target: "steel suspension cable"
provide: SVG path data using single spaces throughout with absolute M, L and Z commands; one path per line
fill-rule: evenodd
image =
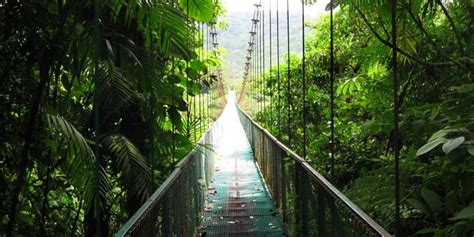
M 255 57 L 252 57 L 252 48 L 249 48 L 248 50 L 250 57 L 250 84 L 252 89 L 251 90 L 251 95 L 250 101 L 253 109 L 256 105 L 255 97 L 256 93 L 255 92 L 255 87 L 256 85 L 254 81 L 255 77 Z
M 204 126 L 203 125 L 203 115 L 202 110 L 203 105 L 202 94 L 203 79 L 201 76 L 200 81 L 201 88 L 199 94 L 199 114 L 200 128 L 200 132 L 202 135 Z M 201 39 L 201 61 L 204 61 L 204 23 L 201 23 L 201 33 L 200 31 Z
M 257 115 L 259 111 L 259 104 L 260 106 L 259 99 L 259 69 L 259 44 L 259 24 L 257 23 L 255 30 L 256 34 L 255 45 L 255 49 L 254 53 L 256 54 L 254 56 L 255 60 L 255 82 L 256 95 L 255 93 L 256 99 L 256 101 Z M 258 9 L 257 18 L 259 21 L 259 11 Z
M 395 170 L 395 236 L 400 236 L 400 178 L 399 159 L 400 153 L 399 146 L 400 148 L 399 139 L 399 113 L 398 90 L 398 81 L 397 46 L 396 11 L 397 4 L 397 0 L 390 0 L 391 8 L 391 21 L 392 29 L 391 27 L 392 47 L 392 55 L 391 59 L 392 67 L 393 101 L 393 131 L 393 142 Z
M 291 86 L 290 57 L 290 36 L 289 23 L 290 25 L 289 18 L 289 0 L 286 1 L 287 5 L 287 55 L 287 104 L 288 115 L 287 120 L 288 118 L 287 124 L 288 142 L 288 146 L 291 150 Z
M 261 80 L 262 82 L 262 64 L 261 62 L 262 58 L 262 53 L 261 55 L 262 49 L 262 44 L 261 23 L 262 19 L 261 14 L 262 16 L 262 10 L 259 10 L 259 22 L 257 28 L 257 56 L 258 74 L 258 78 L 257 76 L 258 84 L 258 109 L 258 113 L 262 112 L 261 111 L 262 104 L 261 102 L 261 98 L 262 94 L 261 93 L 262 85 Z M 260 3 L 261 5 L 261 0 Z
M 256 20 L 253 31 L 254 33 L 254 38 L 253 36 L 254 42 L 253 48 L 254 50 L 252 51 L 253 55 L 253 60 L 254 66 L 253 64 L 254 75 L 253 79 L 254 83 L 254 97 L 255 107 L 257 110 L 257 114 L 258 112 L 258 104 L 259 106 L 258 99 L 258 66 L 257 62 L 258 54 L 258 41 L 255 37 L 257 33 L 257 27 L 259 19 L 259 11 L 257 8 L 255 15 L 255 20 Z
M 278 91 L 277 98 L 277 116 L 278 136 L 280 140 L 282 137 L 281 115 L 281 90 L 280 69 L 280 42 L 279 35 L 280 37 L 279 26 L 279 1 L 281 0 L 277 0 L 276 11 L 276 19 L 277 29 L 276 27 L 277 33 L 277 48 L 276 46 L 277 52 L 277 93 Z
M 191 112 L 189 96 L 189 77 L 187 71 L 186 74 L 186 103 L 188 103 L 188 105 L 186 117 L 186 134 L 189 139 L 190 137 L 190 112 Z M 186 18 L 188 31 L 187 32 L 186 43 L 186 47 L 189 51 L 189 36 L 190 38 L 189 31 L 190 31 L 189 26 L 189 0 L 186 0 Z M 188 68 L 189 64 L 188 60 L 186 60 L 186 69 Z
M 262 86 L 262 27 L 262 10 L 260 10 L 259 12 L 259 16 L 258 35 L 257 33 L 258 41 L 258 75 L 259 73 L 258 79 L 259 83 L 258 84 L 259 107 L 259 113 L 261 113 L 262 109 L 262 92 L 261 94 Z M 259 2 L 262 4 L 262 1 Z
M 197 116 L 196 111 L 196 101 L 197 99 L 195 94 L 194 93 L 191 99 L 192 101 L 192 109 L 193 113 L 192 111 L 193 120 L 195 120 Z M 193 139 L 195 144 L 197 141 L 197 135 L 196 130 L 193 134 Z M 195 33 L 193 30 L 193 38 L 195 37 Z M 199 32 L 199 27 L 198 30 Z
M 246 91 L 245 89 L 247 84 L 250 83 L 249 87 L 250 87 L 248 94 L 249 94 L 250 99 L 249 103 L 251 108 L 257 108 L 258 113 L 258 100 L 257 96 L 259 89 L 259 78 L 258 80 L 259 73 L 258 54 L 259 50 L 256 48 L 259 41 L 257 34 L 259 30 L 258 25 L 260 13 L 260 9 L 261 5 L 259 2 L 254 4 L 255 7 L 252 19 L 251 18 L 252 23 L 250 31 L 249 30 L 250 37 L 249 39 L 246 60 L 244 68 L 243 83 L 239 99 L 239 103 L 241 101 Z
M 255 77 L 256 86 L 255 91 L 256 99 L 257 115 L 260 111 L 260 65 L 261 67 L 260 60 L 260 31 L 261 13 L 260 15 L 261 0 L 260 0 L 258 4 L 257 5 L 257 23 L 255 26 L 256 37 L 255 38 L 255 46 L 254 44 L 255 50 L 254 52 L 255 56 L 255 67 L 256 79 Z
M 257 65 L 258 59 L 257 61 L 258 56 L 257 51 L 258 53 L 258 40 L 255 40 L 255 44 L 254 49 L 255 47 L 254 55 L 253 60 L 254 58 L 254 91 L 255 105 L 257 109 L 257 114 L 258 112 L 258 104 L 259 106 L 258 99 L 258 63 Z M 257 32 L 256 28 L 255 31 L 256 32 Z
M 208 126 L 211 124 L 210 113 L 210 88 L 211 88 L 210 84 L 211 82 L 209 74 L 210 74 L 210 69 L 208 65 L 206 65 L 207 69 L 207 78 L 208 82 L 207 91 L 207 124 Z M 206 58 L 209 59 L 209 41 L 210 37 L 209 26 L 210 25 L 206 24 Z
M 171 141 L 172 145 L 171 156 L 171 163 L 174 167 L 175 162 L 175 158 L 176 148 L 177 150 L 175 140 L 176 127 L 173 122 L 172 124 L 172 132 Z M 172 65 L 175 61 L 175 59 L 173 55 L 171 55 L 171 59 Z M 172 74 L 175 75 L 175 69 L 174 65 L 173 65 L 172 68 Z M 174 105 L 175 101 L 174 97 L 173 96 L 172 102 Z
M 94 147 L 94 154 L 96 158 L 96 174 L 97 189 L 97 193 L 100 193 L 99 187 L 100 169 L 100 149 L 98 144 L 100 143 L 100 95 L 99 90 L 100 80 L 99 74 L 100 40 L 100 22 L 99 16 L 100 12 L 99 5 L 99 0 L 95 0 L 94 3 L 94 79 L 95 83 L 94 104 L 94 122 L 95 140 L 96 144 Z M 97 208 L 96 213 L 96 224 L 97 236 L 101 236 L 101 217 L 102 213 L 100 208 Z M 100 207 L 100 199 L 96 197 L 94 201 L 96 206 L 96 207 Z
M 306 72 L 305 57 L 305 10 L 305 4 L 304 0 L 301 0 L 302 4 L 301 14 L 302 20 L 302 26 L 301 24 L 302 30 L 302 85 L 303 89 L 302 100 L 302 108 L 303 136 L 303 158 L 306 159 L 307 138 L 306 117 L 307 112 L 306 109 L 306 80 L 305 76 Z
M 334 155 L 335 150 L 334 131 L 334 76 L 334 44 L 333 33 L 334 29 L 333 14 L 334 3 L 333 0 L 331 0 L 330 3 L 330 134 L 331 132 L 330 139 L 330 159 L 331 165 L 330 170 L 331 176 L 334 182 L 335 175 L 334 164 L 335 166 Z
M 262 59 L 261 57 L 262 63 L 262 67 L 261 88 L 262 106 L 262 110 L 261 112 L 263 113 L 265 109 L 265 83 L 265 76 L 264 78 L 265 72 L 265 4 L 264 6 L 265 1 L 263 1 L 262 8 L 262 19 L 261 28 L 262 48 Z
M 273 122 L 273 109 L 272 111 L 273 104 L 272 106 L 273 100 L 273 90 L 272 71 L 272 4 L 272 0 L 270 0 L 269 3 L 269 61 L 269 78 L 270 100 L 269 105 L 270 103 L 270 110 L 269 108 L 270 113 L 269 114 L 270 118 L 269 119 L 271 125 Z

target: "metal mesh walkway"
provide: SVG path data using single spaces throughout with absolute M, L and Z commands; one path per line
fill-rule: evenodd
M 230 95 L 228 104 L 222 115 L 222 138 L 215 148 L 219 155 L 215 160 L 215 168 L 213 178 L 207 192 L 203 217 L 201 224 L 198 228 L 201 236 L 281 236 L 285 235 L 280 215 L 273 204 L 260 172 L 254 160 L 252 151 L 238 116 L 235 104 L 235 95 Z

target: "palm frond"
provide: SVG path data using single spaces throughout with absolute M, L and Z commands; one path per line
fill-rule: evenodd
M 214 10 L 215 8 L 213 2 L 210 0 L 179 0 L 180 5 L 189 16 L 197 20 L 197 21 L 206 22 L 211 21 L 214 15 Z
M 101 63 L 98 74 L 100 83 L 99 84 L 99 90 L 101 101 L 101 107 L 119 107 L 131 104 L 137 96 L 136 92 L 132 88 L 132 86 L 129 82 L 123 75 L 120 69 L 110 64 Z
M 189 122 L 187 119 L 184 119 L 183 128 L 184 128 L 183 131 L 189 132 L 189 136 L 192 138 L 196 137 L 197 140 L 198 139 L 197 136 L 198 136 L 202 125 L 201 121 L 197 118 L 193 116 L 190 116 Z
M 122 172 L 124 181 L 126 186 L 129 190 L 129 194 L 139 197 L 140 201 L 145 201 L 149 194 L 151 175 L 151 170 L 145 158 L 134 144 L 125 136 L 117 134 L 105 136 L 101 141 L 104 150 L 112 159 L 112 163 L 115 169 Z
M 56 115 L 46 114 L 46 118 L 49 130 L 52 132 L 51 138 L 66 144 L 63 148 L 67 151 L 67 173 L 71 179 L 71 183 L 77 187 L 81 187 L 86 184 L 85 196 L 86 212 L 92 207 L 96 213 L 101 206 L 97 206 L 107 194 L 111 188 L 107 177 L 102 167 L 100 167 L 99 174 L 98 176 L 96 172 L 96 158 L 93 151 L 84 137 L 74 126 L 61 116 Z
M 138 149 L 129 139 L 122 135 L 116 134 L 104 137 L 101 142 L 105 151 L 109 155 L 110 155 L 116 167 L 115 168 L 125 173 L 130 173 L 130 167 L 133 166 L 137 167 L 141 172 L 149 176 L 151 173 L 150 169 L 145 159 Z
M 158 14 L 155 20 L 158 27 L 157 31 L 159 39 L 161 53 L 164 55 L 170 55 L 171 52 L 182 57 L 186 60 L 192 59 L 193 53 L 189 46 L 191 42 L 189 38 L 191 34 L 190 29 L 186 21 L 183 17 L 183 13 L 178 9 L 168 4 L 163 4 L 156 5 L 154 10 L 158 12 Z

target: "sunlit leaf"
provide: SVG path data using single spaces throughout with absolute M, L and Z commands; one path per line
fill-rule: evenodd
M 462 136 L 454 139 L 449 139 L 443 144 L 442 149 L 446 154 L 450 153 L 451 151 L 455 149 L 462 144 L 465 140 L 466 139 Z
M 430 151 L 439 145 L 445 142 L 447 140 L 443 138 L 439 138 L 430 142 L 429 142 L 417 150 L 417 151 L 416 155 L 419 156 L 424 154 Z

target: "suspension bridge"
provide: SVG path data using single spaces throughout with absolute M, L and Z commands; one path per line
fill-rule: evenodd
M 255 121 L 239 106 L 246 96 L 257 98 L 252 106 L 261 112 L 265 108 L 267 100 L 285 103 L 291 109 L 292 99 L 290 95 L 286 98 L 268 96 L 264 95 L 264 82 L 263 75 L 267 61 L 265 51 L 265 11 L 271 17 L 272 11 L 271 5 L 265 10 L 260 0 L 254 6 L 243 72 L 243 83 L 238 94 L 234 91 L 235 85 L 231 86 L 226 100 L 221 67 L 214 68 L 211 77 L 216 77 L 218 91 L 224 108 L 219 118 L 211 124 L 203 134 L 196 147 L 177 164 L 174 170 L 146 202 L 122 227 L 114 236 L 392 236 L 387 231 L 350 200 L 327 179 L 306 162 L 306 119 L 305 115 L 306 103 L 305 55 L 304 44 L 305 37 L 304 24 L 305 3 L 301 3 L 302 51 L 302 85 L 303 97 L 303 152 L 302 157 L 290 149 L 292 138 L 289 132 L 285 144 Z M 279 6 L 276 2 L 276 23 L 277 85 L 268 85 L 278 90 L 284 85 L 289 89 L 296 86 L 290 84 L 290 32 L 288 23 L 286 31 L 288 65 L 280 67 L 280 47 Z M 333 9 L 329 8 L 330 24 L 329 60 L 331 128 L 330 142 L 331 170 L 334 166 L 334 64 Z M 394 140 L 396 179 L 396 226 L 399 222 L 398 169 L 398 101 L 394 100 Z M 216 22 L 212 22 L 206 28 L 207 33 L 204 37 L 203 48 L 217 55 L 218 47 Z M 392 19 L 392 45 L 394 49 L 392 53 L 394 95 L 397 95 L 396 38 L 396 22 Z M 292 115 L 289 111 L 287 114 L 279 114 L 273 120 L 280 126 L 286 126 L 287 131 L 293 129 L 291 123 Z M 272 69 L 272 37 L 266 37 L 270 40 L 269 52 L 270 62 L 268 66 Z M 281 83 L 280 76 L 284 72 L 288 78 L 286 86 Z M 268 18 L 269 36 L 272 32 L 272 17 Z M 286 17 L 289 23 L 289 3 L 287 0 Z M 391 5 L 393 18 L 395 7 Z
M 203 236 L 284 236 L 294 232 L 298 236 L 390 236 L 390 234 L 354 204 L 303 159 L 288 148 L 266 130 L 252 120 L 235 102 L 235 92 L 229 92 L 228 104 L 219 119 L 208 129 L 199 142 L 213 149 L 195 149 L 179 162 L 173 172 L 160 187 L 122 228 L 115 236 L 192 236 L 196 234 Z

